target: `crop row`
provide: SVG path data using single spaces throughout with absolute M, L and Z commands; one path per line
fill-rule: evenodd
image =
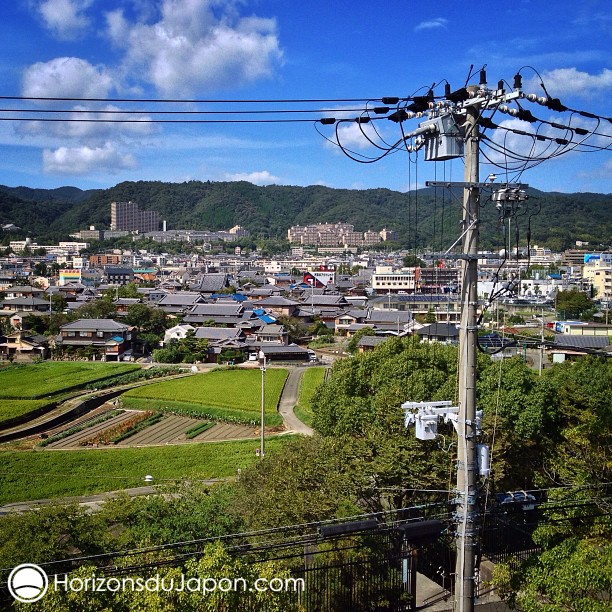
M 214 426 L 215 423 L 211 422 L 205 422 L 197 425 L 186 431 L 185 434 L 187 439 L 192 439 Z
M 242 410 L 235 408 L 227 408 L 216 406 L 207 406 L 202 404 L 171 400 L 155 400 L 147 398 L 138 398 L 123 394 L 122 399 L 123 407 L 134 410 L 152 410 L 192 417 L 192 418 L 213 420 L 222 422 L 255 425 L 260 422 L 260 413 L 250 410 Z M 282 418 L 275 409 L 274 413 L 265 412 L 265 425 L 270 426 L 277 426 L 282 425 Z
M 101 423 L 105 422 L 124 412 L 123 410 L 111 410 L 95 418 L 88 420 L 43 440 L 39 444 L 39 446 L 43 447 L 68 437 L 76 433 L 77 433 Z
M 135 427 L 139 423 L 146 420 L 154 414 L 150 411 L 148 412 L 136 412 L 129 418 L 107 429 L 104 429 L 96 433 L 95 435 L 80 442 L 81 446 L 104 444 L 111 444 L 123 434 Z
M 128 438 L 152 425 L 153 425 L 160 421 L 164 416 L 163 414 L 158 412 L 153 414 L 147 418 L 138 422 L 133 425 L 128 429 L 122 433 L 111 439 L 112 444 L 116 444 Z
M 160 366 L 147 369 L 141 369 L 105 380 L 91 383 L 85 387 L 89 389 L 103 389 L 108 387 L 128 384 L 143 380 L 147 380 L 184 373 L 186 371 L 178 366 L 158 367 Z

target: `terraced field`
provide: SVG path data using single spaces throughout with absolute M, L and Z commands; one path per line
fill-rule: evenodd
M 83 448 L 84 443 L 89 440 L 97 434 L 122 423 L 130 419 L 133 413 L 129 411 L 125 411 L 109 419 L 75 433 L 62 439 L 48 444 L 45 448 L 52 449 Z
M 0 428 L 6 428 L 25 422 L 40 413 L 44 413 L 58 402 L 62 401 L 87 385 L 111 379 L 141 369 L 138 364 L 115 364 L 95 362 L 46 362 L 37 364 L 22 364 L 0 367 Z
M 160 382 L 131 390 L 122 395 L 122 400 L 125 407 L 137 410 L 153 410 L 209 419 L 227 421 L 252 425 L 259 422 L 261 406 L 261 375 L 259 370 L 238 369 L 234 370 L 218 369 L 205 374 L 198 374 L 187 378 Z M 278 368 L 269 368 L 265 375 L 265 419 L 267 427 L 282 425 L 282 419 L 277 411 L 278 402 L 288 374 L 287 370 Z
M 218 423 L 209 429 L 196 436 L 192 440 L 188 440 L 185 434 L 189 429 L 204 421 L 178 415 L 169 415 L 158 423 L 118 443 L 118 446 L 142 446 L 162 444 L 169 444 L 242 439 L 256 437 L 256 432 L 253 427 L 237 424 Z
M 207 422 L 202 420 L 178 415 L 168 415 L 158 422 L 115 444 L 101 445 L 88 445 L 87 442 L 106 430 L 112 429 L 132 418 L 136 411 L 124 411 L 124 412 L 53 442 L 48 443 L 45 448 L 50 450 L 69 449 L 82 449 L 87 446 L 94 448 L 106 446 L 111 447 L 149 446 L 212 441 L 226 441 L 253 438 L 259 434 L 255 427 L 239 424 L 218 423 L 189 440 L 186 435 L 187 431 L 198 425 Z

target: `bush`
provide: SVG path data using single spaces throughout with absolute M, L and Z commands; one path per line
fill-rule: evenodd
M 199 434 L 204 432 L 211 428 L 215 423 L 211 422 L 206 422 L 197 425 L 188 430 L 186 434 L 187 439 L 191 439 L 195 438 Z

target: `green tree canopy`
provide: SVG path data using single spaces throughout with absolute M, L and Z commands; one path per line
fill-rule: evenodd
M 558 291 L 556 297 L 556 309 L 558 314 L 565 319 L 586 319 L 594 312 L 594 304 L 590 297 L 585 293 L 574 288 L 566 291 Z

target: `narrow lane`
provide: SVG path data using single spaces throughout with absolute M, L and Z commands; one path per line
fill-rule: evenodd
M 298 399 L 299 384 L 307 368 L 305 367 L 289 368 L 289 375 L 283 389 L 279 403 L 279 413 L 282 417 L 285 426 L 289 431 L 310 436 L 314 433 L 312 429 L 297 418 L 294 412 L 294 408 Z

